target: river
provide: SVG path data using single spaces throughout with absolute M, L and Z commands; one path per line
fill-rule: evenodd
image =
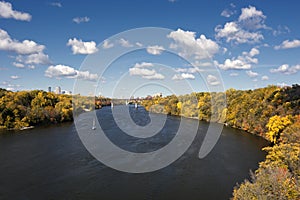
M 45 199 L 101 199 L 105 200 L 116 199 L 220 199 L 230 199 L 233 188 L 237 184 L 250 176 L 248 171 L 258 169 L 258 163 L 264 159 L 265 155 L 261 148 L 269 144 L 263 139 L 243 131 L 225 127 L 214 149 L 203 159 L 198 158 L 199 149 L 203 140 L 203 136 L 208 127 L 208 123 L 200 121 L 198 132 L 194 141 L 187 151 L 182 156 L 169 166 L 153 172 L 137 174 L 122 172 L 112 169 L 99 162 L 86 150 L 78 136 L 74 123 L 67 123 L 36 128 L 15 133 L 3 131 L 0 135 L 0 199 L 20 199 L 24 200 Z M 153 137 L 144 142 L 132 140 L 126 136 L 117 134 L 119 127 L 112 121 L 111 107 L 104 107 L 96 112 L 100 121 L 109 133 L 111 141 L 125 149 L 142 153 L 147 147 L 154 150 L 160 148 L 171 140 L 174 127 L 178 127 L 179 117 L 168 116 L 164 131 L 165 137 Z M 148 119 L 139 115 L 147 115 L 146 111 L 140 107 L 137 112 L 132 109 L 131 113 L 137 123 L 146 124 Z

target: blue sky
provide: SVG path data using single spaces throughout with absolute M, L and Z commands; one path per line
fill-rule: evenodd
M 186 0 L 122 1 L 108 0 L 98 1 L 94 0 L 82 1 L 42 1 L 27 0 L 23 1 L 0 1 L 0 87 L 16 91 L 21 90 L 41 89 L 45 90 L 49 87 L 61 86 L 63 90 L 72 91 L 75 80 L 79 83 L 84 85 L 81 90 L 75 88 L 73 92 L 89 94 L 95 93 L 107 96 L 143 96 L 160 92 L 167 94 L 175 93 L 182 94 L 194 91 L 220 90 L 229 88 L 244 89 L 252 89 L 269 85 L 289 85 L 299 83 L 300 59 L 300 29 L 298 20 L 300 16 L 299 12 L 300 2 L 291 0 L 285 1 L 272 1 L 272 5 L 267 1 L 256 0 L 248 1 L 225 1 L 214 0 L 208 1 Z M 119 47 L 129 50 L 139 47 L 140 49 L 122 56 L 116 60 L 102 73 L 103 66 L 89 63 L 89 59 L 100 58 L 104 52 L 115 53 Z M 141 27 L 158 27 L 165 28 L 158 37 L 153 33 L 149 45 L 144 37 L 150 37 L 148 33 L 142 34 L 133 31 L 133 37 L 118 33 Z M 165 36 L 166 43 L 156 39 Z M 136 86 L 149 84 L 142 89 Z M 189 89 L 183 85 L 189 84 Z M 180 56 L 173 55 L 170 51 Z M 118 94 L 112 93 L 119 90 Z

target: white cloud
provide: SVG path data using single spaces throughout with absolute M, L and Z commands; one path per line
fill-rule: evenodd
M 122 45 L 120 46 L 127 47 L 125 48 L 133 47 L 133 45 L 127 40 L 123 38 L 121 38 L 118 42 Z
M 40 53 L 29 54 L 31 55 L 22 56 L 20 55 L 16 57 L 16 59 L 19 63 L 20 62 L 27 64 L 39 64 L 46 65 L 51 63 L 51 62 L 48 55 L 47 55 L 42 52 L 38 52 Z
M 10 75 L 10 78 L 16 80 L 14 79 L 19 79 L 20 77 L 16 75 L 12 75 L 11 77 Z
M 21 12 L 19 11 L 13 10 L 12 5 L 11 3 L 3 1 L 0 1 L 0 18 L 12 18 L 17 20 L 26 21 L 30 21 L 32 17 L 31 16 L 30 14 Z
M 188 73 L 182 73 L 180 74 L 175 74 L 172 78 L 172 80 L 177 80 L 190 79 L 194 80 L 195 78 L 196 77 L 192 74 Z
M 107 40 L 106 39 L 103 43 L 102 47 L 105 49 L 108 49 L 113 47 L 114 45 L 115 44 L 111 43 Z
M 175 71 L 179 73 L 188 73 L 193 74 L 198 72 L 202 72 L 204 70 L 199 68 L 199 67 L 192 67 L 188 68 L 176 68 Z
M 49 66 L 47 70 L 45 71 L 45 75 L 46 77 L 55 78 L 64 78 L 62 77 L 69 78 L 76 78 L 86 80 L 95 81 L 98 79 L 98 75 L 96 74 L 92 74 L 88 71 L 80 71 L 68 66 L 64 65 L 56 65 L 54 66 Z
M 246 71 L 246 73 L 249 77 L 253 78 L 258 76 L 259 74 L 256 72 L 254 72 L 250 70 Z
M 273 73 L 282 73 L 288 75 L 298 73 L 296 72 L 300 71 L 300 65 L 289 66 L 288 64 L 284 64 L 279 67 L 275 69 L 271 69 L 270 72 Z
M 140 68 L 132 67 L 134 68 L 130 68 L 129 71 L 130 75 L 146 76 L 151 76 L 155 74 L 157 72 L 153 69 Z
M 18 68 L 24 68 L 25 67 L 24 64 L 16 62 L 13 62 L 13 65 Z
M 228 42 L 233 42 L 237 44 L 246 43 L 257 43 L 264 39 L 262 33 L 257 30 L 262 29 L 270 29 L 265 25 L 265 21 L 266 17 L 263 13 L 264 12 L 257 10 L 254 6 L 250 6 L 246 8 L 242 8 L 241 13 L 237 21 L 226 22 L 224 26 L 219 25 L 215 28 L 216 36 L 217 39 L 225 38 L 227 43 Z
M 151 80 L 163 80 L 165 78 L 164 75 L 163 75 L 159 73 L 155 73 L 155 74 L 147 76 L 142 76 L 143 78 Z
M 206 38 L 205 35 L 200 35 L 200 37 L 196 39 L 196 33 L 194 32 L 181 30 L 181 29 L 176 30 L 178 31 L 173 31 L 166 37 L 173 39 L 175 43 L 171 43 L 170 47 L 179 51 L 180 56 L 187 57 L 195 56 L 193 57 L 196 59 L 201 59 L 210 58 L 214 56 L 219 50 L 219 45 L 214 41 Z
M 281 83 L 277 83 L 277 86 L 282 87 L 284 87 L 289 86 L 285 83 L 283 82 Z
M 226 59 L 224 63 L 225 64 L 220 64 L 217 62 L 215 62 L 215 65 L 224 70 L 233 69 L 249 69 L 253 66 L 250 64 L 256 64 L 258 63 L 258 59 L 253 57 L 257 55 L 261 52 L 258 49 L 254 48 L 253 48 L 248 52 L 243 52 L 242 55 L 237 57 L 238 58 Z
M 16 88 L 8 87 L 5 89 L 9 91 L 14 91 L 15 89 Z
M 287 40 L 283 41 L 282 44 L 279 45 L 274 47 L 274 49 L 278 50 L 279 49 L 287 49 L 300 47 L 300 40 L 299 40 L 296 39 L 291 41 Z
M 143 63 L 136 63 L 134 66 L 134 68 L 138 68 L 153 67 L 154 66 L 153 63 L 145 62 L 141 62 Z
M 197 67 L 209 67 L 213 65 L 213 63 L 211 62 L 201 62 L 197 60 L 193 62 L 192 61 L 191 65 Z
M 255 30 L 263 28 L 267 28 L 264 22 L 264 21 L 266 18 L 262 11 L 258 10 L 254 7 L 252 6 L 247 7 L 249 8 L 242 8 L 242 12 L 238 20 L 244 28 L 252 30 Z
M 220 68 L 224 70 L 233 69 L 249 69 L 251 68 L 251 64 L 245 62 L 245 61 L 238 59 L 232 58 L 234 59 L 226 59 L 224 63 L 225 64 L 218 64 L 216 61 L 216 65 Z
M 228 18 L 234 14 L 235 14 L 235 11 L 229 10 L 230 9 L 226 9 L 222 11 L 221 16 Z
M 265 75 L 261 77 L 261 81 L 262 80 L 264 81 L 269 80 L 269 77 Z
M 259 55 L 260 51 L 256 48 L 252 48 L 249 53 L 248 55 L 251 57 L 253 57 L 257 55 Z M 247 54 L 246 53 L 246 55 L 247 55 Z
M 147 51 L 149 54 L 156 55 L 160 55 L 165 49 L 161 46 L 155 45 L 153 46 L 149 46 L 147 47 Z
M 162 74 L 158 73 L 157 73 L 155 69 L 151 69 L 151 67 L 155 66 L 152 63 L 143 62 L 141 63 L 136 63 L 133 68 L 129 68 L 129 74 L 132 76 L 141 76 L 143 78 L 153 80 L 161 80 L 165 78 Z
M 226 38 L 226 42 L 234 42 L 238 44 L 243 43 L 257 43 L 263 39 L 264 39 L 263 35 L 259 32 L 250 32 L 241 28 L 236 22 L 228 22 L 223 26 L 225 27 L 219 26 L 218 25 L 215 29 L 216 33 L 216 38 Z
M 85 80 L 96 81 L 98 79 L 98 75 L 97 74 L 93 74 L 88 71 L 77 71 L 77 75 L 76 78 Z
M 143 44 L 139 42 L 134 43 L 137 45 L 135 46 L 142 47 L 143 45 Z
M 90 21 L 90 18 L 86 16 L 84 17 L 77 17 L 73 18 L 73 22 L 77 23 L 78 24 L 88 22 Z
M 73 54 L 92 54 L 98 51 L 97 46 L 96 48 L 96 43 L 93 41 L 88 42 L 84 42 L 80 39 L 78 40 L 75 38 L 68 40 L 67 46 L 71 46 L 71 47 Z
M 20 42 L 17 40 L 11 38 L 7 32 L 1 29 L 0 30 L 0 50 L 11 51 L 12 51 L 19 54 L 30 54 L 42 52 L 45 48 L 45 46 L 44 45 L 40 45 L 33 41 L 29 40 L 24 40 L 21 42 Z
M 62 6 L 63 5 L 59 2 L 51 2 L 50 5 L 52 6 L 61 8 Z
M 217 77 L 212 75 L 208 75 L 207 77 L 207 81 L 209 85 L 214 86 L 221 84 L 220 83 L 220 82 L 217 78 Z

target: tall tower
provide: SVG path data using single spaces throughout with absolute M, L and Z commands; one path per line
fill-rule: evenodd
M 57 94 L 61 94 L 61 87 L 59 86 L 55 88 L 55 93 Z
M 51 87 L 49 86 L 48 88 L 48 92 L 51 92 Z

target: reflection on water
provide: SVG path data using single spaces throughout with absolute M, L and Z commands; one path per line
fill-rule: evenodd
M 0 199 L 135 199 L 229 199 L 233 188 L 237 182 L 249 177 L 249 169 L 257 169 L 259 161 L 263 160 L 265 155 L 261 148 L 267 145 L 266 141 L 242 131 L 225 127 L 217 144 L 209 155 L 203 159 L 198 158 L 199 149 L 208 125 L 204 122 L 199 122 L 199 130 L 194 142 L 184 155 L 168 167 L 154 172 L 142 174 L 131 174 L 117 171 L 107 167 L 96 160 L 89 154 L 80 141 L 73 123 L 66 123 L 61 125 L 42 127 L 24 131 L 20 134 L 1 134 L 0 139 Z M 112 118 L 111 108 L 105 107 L 97 112 L 97 117 L 106 134 L 115 144 L 129 151 L 138 152 L 152 151 L 160 148 L 172 140 L 180 122 L 178 117 L 168 116 L 166 125 L 160 133 L 148 139 L 136 138 L 125 134 L 118 128 Z M 130 113 L 136 123 L 143 125 L 149 123 L 148 113 L 144 109 L 140 108 Z

